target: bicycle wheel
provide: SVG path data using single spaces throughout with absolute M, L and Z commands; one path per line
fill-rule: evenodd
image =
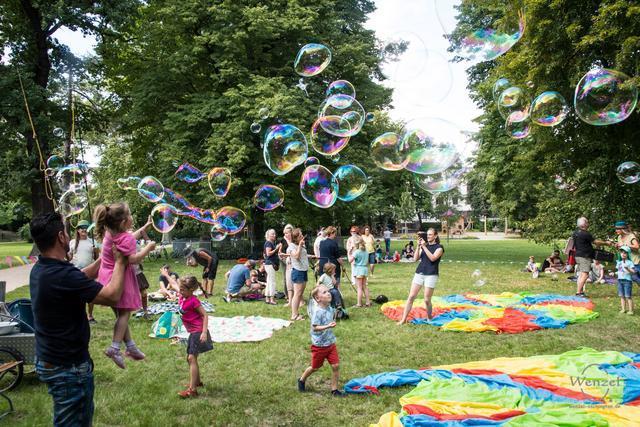
M 0 373 L 0 392 L 3 392 L 14 389 L 21 381 L 24 373 L 22 362 L 9 368 Z M 24 360 L 17 352 L 5 347 L 0 349 L 0 371 L 5 366 L 19 362 Z

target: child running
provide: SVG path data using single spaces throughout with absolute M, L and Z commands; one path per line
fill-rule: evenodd
M 312 361 L 310 366 L 306 369 L 298 380 L 298 390 L 302 392 L 306 391 L 306 381 L 308 377 L 322 367 L 326 358 L 332 368 L 331 389 L 331 395 L 338 397 L 346 396 L 342 391 L 338 390 L 339 372 L 339 358 L 336 343 L 336 338 L 332 328 L 335 328 L 336 324 L 334 317 L 335 310 L 330 307 L 331 295 L 326 287 L 322 286 L 315 287 L 311 294 L 317 305 L 311 320 L 311 339 L 312 343 L 311 348 Z
M 337 285 L 337 281 L 335 276 L 336 270 L 336 265 L 328 261 L 323 268 L 323 273 L 318 280 L 317 286 L 323 286 L 327 288 L 332 296 L 331 305 L 334 308 L 338 308 L 342 307 L 342 299 L 341 295 L 339 291 L 336 287 Z
M 355 307 L 363 307 L 362 302 L 362 297 L 364 293 L 366 303 L 365 304 L 366 308 L 371 306 L 368 284 L 367 285 L 368 269 L 368 265 L 369 257 L 364 240 L 360 238 L 355 240 L 353 249 L 348 255 L 349 262 L 353 263 L 353 275 L 355 279 L 357 288 L 357 303 Z
M 208 328 L 208 317 L 198 298 L 192 294 L 201 286 L 194 276 L 190 275 L 179 278 L 180 293 L 179 302 L 180 312 L 182 316 L 182 321 L 189 334 L 187 346 L 187 356 L 190 372 L 190 382 L 188 388 L 178 393 L 180 397 L 187 398 L 198 396 L 197 387 L 204 387 L 200 377 L 198 362 L 198 354 L 213 350 L 213 343 Z
M 118 367 L 125 369 L 124 359 L 120 351 L 121 343 L 125 341 L 126 348 L 125 355 L 134 360 L 143 360 L 146 356 L 136 345 L 129 330 L 128 323 L 132 311 L 138 310 L 141 305 L 141 298 L 135 272 L 134 265 L 142 262 L 148 253 L 155 249 L 155 242 L 148 243 L 140 252 L 136 252 L 136 240 L 132 233 L 127 232 L 131 227 L 133 220 L 128 205 L 124 203 L 117 203 L 109 205 L 100 205 L 95 209 L 94 216 L 95 227 L 98 238 L 102 240 L 102 258 L 97 280 L 105 287 L 110 283 L 115 264 L 112 248 L 114 245 L 124 256 L 128 256 L 129 262 L 125 270 L 124 289 L 120 300 L 114 308 L 116 319 L 113 332 L 112 345 L 105 350 L 105 355 L 113 360 Z
M 633 315 L 632 286 L 632 276 L 635 271 L 634 265 L 630 258 L 630 248 L 627 246 L 620 246 L 620 255 L 621 259 L 616 263 L 618 278 L 618 296 L 620 297 L 621 307 L 620 313 L 624 314 L 625 312 L 629 315 Z

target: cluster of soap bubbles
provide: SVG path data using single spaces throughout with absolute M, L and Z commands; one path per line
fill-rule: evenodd
M 259 110 L 258 114 L 259 120 L 255 120 L 250 126 L 250 131 L 255 134 L 259 134 L 262 129 L 262 127 L 261 122 L 268 119 L 270 114 L 269 108 L 263 107 Z
M 300 180 L 300 191 L 301 195 L 305 201 L 315 206 L 322 208 L 328 208 L 334 205 L 338 199 L 347 202 L 353 201 L 365 192 L 367 187 L 367 176 L 358 166 L 350 164 L 338 167 L 334 173 L 327 168 L 317 163 L 313 163 L 305 167 Z
M 84 211 L 88 205 L 89 200 L 85 184 L 89 173 L 89 168 L 87 164 L 80 162 L 67 164 L 63 157 L 56 155 L 51 155 L 46 162 L 45 176 L 47 180 L 52 180 L 55 188 L 56 193 L 60 195 L 58 202 L 58 210 L 61 215 L 66 218 L 76 215 Z M 54 128 L 54 136 L 58 129 L 60 134 L 55 136 L 63 136 L 65 132 L 58 128 Z

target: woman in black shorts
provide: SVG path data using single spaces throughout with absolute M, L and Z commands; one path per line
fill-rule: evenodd
M 209 298 L 213 291 L 214 283 L 216 277 L 218 265 L 218 256 L 206 249 L 199 248 L 191 251 L 187 256 L 187 265 L 193 267 L 200 265 L 204 267 L 202 277 L 203 281 L 202 288 L 205 298 Z

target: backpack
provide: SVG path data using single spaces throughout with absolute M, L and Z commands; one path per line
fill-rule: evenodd
M 183 328 L 181 317 L 178 313 L 174 312 L 166 312 L 153 324 L 151 333 L 149 336 L 153 338 L 163 338 L 168 339 L 179 334 Z

